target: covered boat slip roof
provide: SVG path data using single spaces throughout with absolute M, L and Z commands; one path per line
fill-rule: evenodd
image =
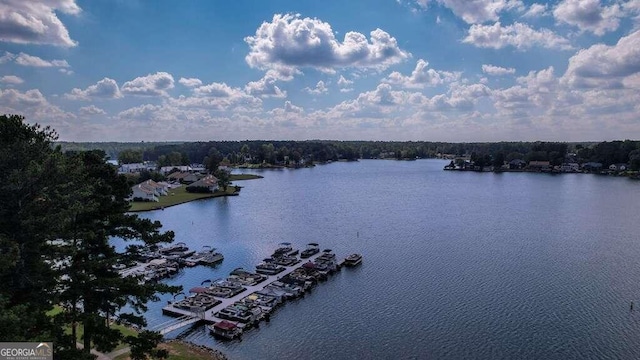
M 223 320 L 214 324 L 214 327 L 218 328 L 222 330 L 232 330 L 236 328 L 237 327 L 236 324 L 226 320 Z
M 304 264 L 300 262 L 294 265 L 286 267 L 284 271 L 276 275 L 265 276 L 267 279 L 255 285 L 248 285 L 243 287 L 245 290 L 229 298 L 221 299 L 221 303 L 210 309 L 205 311 L 204 316 L 204 320 L 219 323 L 222 319 L 216 317 L 214 314 L 224 308 L 237 302 L 252 293 L 262 291 L 268 285 L 279 280 L 281 278 L 299 268 Z M 171 305 L 167 305 L 163 309 L 164 312 L 175 315 L 180 316 L 186 315 L 194 317 L 198 317 L 200 315 L 194 312 L 176 308 Z M 321 254 L 317 254 L 308 259 L 312 261 Z

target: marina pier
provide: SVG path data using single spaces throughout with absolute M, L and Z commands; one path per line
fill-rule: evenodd
M 228 298 L 215 297 L 219 302 L 214 306 L 208 309 L 201 309 L 192 311 L 174 306 L 173 302 L 162 309 L 163 314 L 176 317 L 177 318 L 152 328 L 151 330 L 158 331 L 163 335 L 187 326 L 200 323 L 205 323 L 209 324 L 218 323 L 225 320 L 215 315 L 220 311 L 244 299 L 254 293 L 263 291 L 268 286 L 297 270 L 302 268 L 307 264 L 312 263 L 323 256 L 327 256 L 325 252 L 318 252 L 311 256 L 303 259 L 297 258 L 297 262 L 289 266 L 281 266 L 285 269 L 274 275 L 264 275 L 266 279 L 254 285 L 242 285 L 246 290 Z M 342 267 L 344 260 L 340 260 L 335 262 L 336 271 Z M 240 328 L 246 325 L 235 322 Z

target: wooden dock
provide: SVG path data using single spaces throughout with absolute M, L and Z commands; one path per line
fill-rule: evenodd
M 246 290 L 230 298 L 222 298 L 216 297 L 221 303 L 208 310 L 199 313 L 177 308 L 171 305 L 165 306 L 162 310 L 164 314 L 179 317 L 180 321 L 168 323 L 166 326 L 156 330 L 163 334 L 176 330 L 182 327 L 196 323 L 199 321 L 203 321 L 207 323 L 215 323 L 223 320 L 213 315 L 223 309 L 246 297 L 255 292 L 261 291 L 268 285 L 280 279 L 286 275 L 301 267 L 306 263 L 314 260 L 323 253 L 320 252 L 291 266 L 285 266 L 285 270 L 278 274 L 269 276 L 265 281 L 253 286 L 245 286 Z

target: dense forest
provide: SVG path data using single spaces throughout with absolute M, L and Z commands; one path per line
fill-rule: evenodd
M 460 143 L 427 142 L 339 141 L 280 141 L 249 140 L 245 141 L 225 141 L 166 143 L 60 143 L 63 150 L 101 149 L 121 163 L 133 163 L 145 161 L 156 161 L 159 166 L 186 165 L 193 163 L 201 163 L 207 165 L 225 162 L 232 165 L 249 164 L 264 164 L 292 166 L 331 161 L 386 158 L 406 160 L 420 158 L 451 157 L 465 157 L 479 164 L 498 164 L 516 159 L 527 161 L 549 161 L 553 165 L 558 165 L 564 162 L 597 162 L 606 167 L 612 164 L 627 163 L 633 171 L 640 169 L 640 141 L 617 141 L 594 143 L 530 142 Z

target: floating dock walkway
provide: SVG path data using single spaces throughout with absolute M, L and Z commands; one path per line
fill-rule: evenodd
M 193 312 L 188 310 L 177 308 L 171 305 L 165 306 L 162 310 L 164 314 L 178 317 L 177 321 L 171 321 L 165 324 L 161 324 L 160 327 L 154 327 L 154 331 L 158 331 L 163 335 L 181 328 L 198 322 L 215 323 L 224 320 L 215 316 L 214 314 L 246 297 L 255 292 L 262 291 L 265 287 L 278 280 L 297 269 L 302 267 L 306 263 L 310 261 L 312 262 L 317 258 L 322 255 L 322 251 L 306 259 L 302 259 L 297 263 L 291 266 L 284 266 L 285 270 L 275 275 L 268 276 L 267 279 L 256 285 L 252 286 L 244 286 L 246 290 L 230 298 L 215 298 L 221 300 L 221 303 L 203 312 Z M 342 260 L 337 263 L 339 270 L 344 261 Z

